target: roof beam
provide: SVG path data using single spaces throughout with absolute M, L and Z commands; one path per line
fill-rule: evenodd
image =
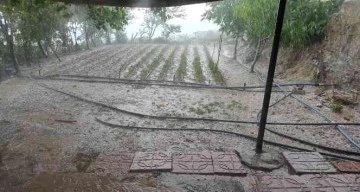
M 166 7 L 177 6 L 193 4 L 210 2 L 219 1 L 217 0 L 51 0 L 54 1 L 67 3 L 76 4 L 81 4 L 102 5 L 108 6 L 129 7 L 140 7 L 144 8 L 157 7 Z

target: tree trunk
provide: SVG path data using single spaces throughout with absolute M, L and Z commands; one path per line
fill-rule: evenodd
M 48 56 L 45 51 L 42 45 L 40 40 L 38 40 L 37 43 L 39 48 L 41 52 L 44 57 L 48 58 Z
M 110 33 L 107 29 L 106 34 L 106 44 L 110 45 L 111 43 L 111 38 Z
M 0 83 L 3 79 L 3 78 L 4 74 L 3 76 L 4 71 L 2 63 L 0 63 Z
M 21 76 L 21 71 L 18 62 L 16 58 L 14 47 L 13 38 L 13 34 L 11 30 L 9 35 L 9 27 L 5 19 L 4 18 L 0 18 L 0 24 L 1 30 L 3 33 L 6 39 L 8 48 L 9 49 L 10 57 L 13 63 L 14 69 L 15 67 L 16 73 L 17 75 Z M 4 23 L 3 24 L 3 20 L 1 19 L 4 19 Z
M 95 41 L 94 40 L 92 36 L 91 35 L 90 39 L 94 47 L 96 47 Z
M 89 39 L 88 32 L 86 27 L 86 23 L 84 26 L 85 37 L 86 45 L 87 49 L 90 49 L 89 44 Z
M 30 53 L 29 45 L 29 41 L 27 40 L 25 40 L 22 47 L 23 47 L 24 55 L 25 60 L 28 67 L 29 66 L 30 68 L 31 64 L 32 56 L 30 56 L 29 51 Z
M 235 42 L 234 53 L 233 59 L 237 59 L 237 51 L 238 43 L 240 35 L 241 34 L 237 34 Z
M 218 65 L 220 58 L 222 46 L 223 37 L 224 31 L 222 31 L 219 41 L 218 55 L 216 65 Z
M 260 53 L 260 49 L 261 45 L 260 46 L 261 42 L 261 39 L 259 38 L 257 45 L 256 51 L 253 62 L 252 63 L 250 70 L 250 73 L 253 73 L 254 72 L 254 68 L 257 61 L 259 57 Z
M 56 49 L 55 51 L 53 47 L 50 43 L 50 46 L 49 46 L 52 51 L 58 60 L 60 63 L 61 61 L 61 60 L 56 51 Z

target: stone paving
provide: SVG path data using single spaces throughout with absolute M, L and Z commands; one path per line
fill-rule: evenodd
M 336 173 L 337 171 L 320 153 L 316 152 L 283 152 L 283 154 L 285 158 L 294 172 L 297 174 L 322 173 Z
M 182 153 L 170 154 L 169 152 L 161 151 L 155 152 L 136 152 L 131 164 L 130 171 L 136 171 L 140 172 L 151 171 L 170 171 L 174 173 L 191 174 L 214 174 L 233 175 L 246 176 L 246 172 L 243 167 L 238 156 L 235 152 L 212 152 L 206 151 L 194 153 Z
M 316 192 L 360 192 L 360 175 L 350 174 L 324 174 L 320 175 L 314 174 L 310 174 L 308 175 L 299 176 L 295 175 L 290 176 L 278 175 L 260 175 L 256 176 L 256 183 L 257 189 L 254 191 L 267 192 Z
M 214 173 L 219 174 L 224 174 L 237 175 L 246 176 L 247 172 L 244 169 L 240 161 L 239 160 L 238 156 L 234 153 L 215 152 L 211 152 L 212 157 L 213 161 Z
M 155 152 L 136 152 L 132 164 L 130 168 L 130 171 L 144 171 L 151 170 L 156 171 L 154 170 L 161 171 L 166 171 L 166 170 L 170 171 L 172 167 L 172 161 L 171 154 L 168 152 L 162 151 L 159 151 Z
M 257 173 L 248 174 L 242 165 L 238 154 L 234 152 L 225 152 L 205 151 L 194 153 L 178 153 L 172 154 L 165 151 L 157 151 L 155 152 L 136 152 L 135 154 L 127 153 L 100 155 L 97 160 L 96 167 L 101 167 L 106 170 L 107 165 L 119 164 L 119 169 L 116 171 L 135 171 L 139 172 L 158 171 L 166 171 L 174 173 L 189 174 L 211 174 L 241 176 L 247 176 L 245 179 L 249 181 L 253 187 L 250 191 L 265 192 L 346 192 L 360 192 L 360 174 L 339 174 L 342 172 L 358 171 L 360 163 L 348 161 L 339 161 L 334 163 L 339 172 L 317 152 L 284 152 L 283 155 L 288 162 L 291 168 L 296 170 L 296 174 L 302 173 L 299 175 L 283 175 L 268 173 L 261 174 Z
M 360 173 L 360 162 L 344 161 L 339 161 L 334 164 L 337 169 L 341 172 L 350 173 Z
M 200 174 L 213 174 L 214 170 L 211 153 L 209 152 L 200 152 L 198 153 L 185 153 L 177 154 L 173 155 L 173 168 L 172 172 L 175 173 L 179 173 Z

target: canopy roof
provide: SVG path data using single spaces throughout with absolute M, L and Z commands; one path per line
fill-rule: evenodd
M 110 6 L 129 7 L 163 7 L 178 6 L 192 4 L 203 3 L 217 1 L 219 0 L 51 0 L 54 1 L 63 2 L 67 3 L 78 4 L 82 4 L 103 5 Z

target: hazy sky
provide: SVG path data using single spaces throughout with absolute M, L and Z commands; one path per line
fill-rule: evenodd
M 201 15 L 205 12 L 206 8 L 206 4 L 202 3 L 203 4 L 198 4 L 182 6 L 185 10 L 186 17 L 183 19 L 173 19 L 169 21 L 170 22 L 168 23 L 181 25 L 181 30 L 182 30 L 181 34 L 188 34 L 192 36 L 193 32 L 199 31 L 214 30 L 218 30 L 219 26 L 208 21 L 207 20 L 201 21 Z M 130 36 L 131 38 L 131 34 L 138 32 L 141 27 L 141 25 L 143 22 L 145 9 L 136 9 L 131 13 L 133 13 L 135 17 L 126 28 L 126 32 L 129 38 Z M 162 29 L 160 27 L 156 32 L 154 36 L 160 36 L 161 34 Z

